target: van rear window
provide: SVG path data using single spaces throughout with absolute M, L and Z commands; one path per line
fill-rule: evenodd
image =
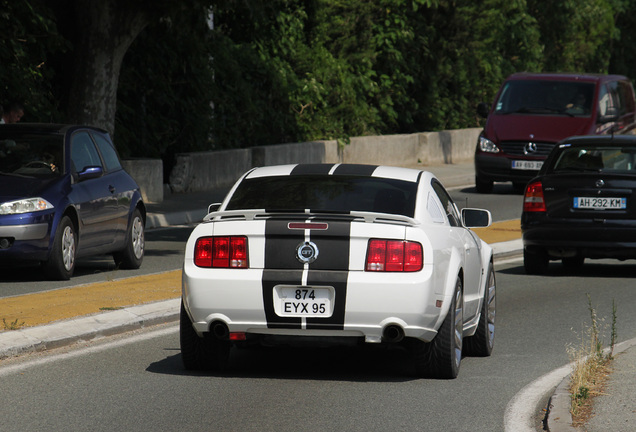
M 581 116 L 591 116 L 595 84 L 563 81 L 531 80 L 513 80 L 506 83 L 495 106 L 495 113 L 502 114 L 535 114 Z

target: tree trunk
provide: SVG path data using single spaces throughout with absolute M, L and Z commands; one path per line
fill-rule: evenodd
M 67 112 L 69 122 L 96 126 L 104 129 L 113 135 L 116 108 L 119 73 L 124 56 L 132 42 L 149 22 L 149 16 L 143 8 L 143 2 L 127 0 L 75 0 L 75 12 L 77 35 L 74 50 L 74 60 Z

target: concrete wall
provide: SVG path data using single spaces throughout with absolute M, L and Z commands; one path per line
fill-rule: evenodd
M 140 187 L 143 200 L 147 203 L 161 203 L 163 200 L 164 187 L 163 189 L 163 164 L 161 159 L 130 159 L 128 160 L 122 160 L 122 165 L 127 172 L 132 176 Z
M 308 163 L 348 163 L 423 167 L 472 161 L 480 128 L 398 135 L 359 137 L 351 138 L 350 144 L 341 146 L 334 140 L 264 146 L 242 149 L 179 154 L 169 179 L 169 192 L 176 193 L 199 192 L 232 185 L 241 175 L 252 167 L 285 164 Z M 127 170 L 135 177 L 148 198 L 148 202 L 160 202 L 163 198 L 162 172 L 161 160 L 150 165 L 145 159 L 124 161 Z M 158 170 L 151 173 L 147 170 Z

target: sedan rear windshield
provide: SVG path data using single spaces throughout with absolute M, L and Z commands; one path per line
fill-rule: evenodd
M 0 136 L 0 173 L 34 177 L 52 177 L 61 175 L 64 169 L 63 164 L 63 137 L 52 135 L 28 134 L 20 134 L 11 136 Z
M 514 80 L 506 83 L 495 106 L 495 113 L 502 114 L 540 114 L 578 116 L 590 116 L 594 94 L 594 84 L 563 81 L 531 80 Z
M 609 172 L 628 172 L 632 174 L 636 174 L 636 146 L 597 146 L 591 145 L 585 146 L 567 147 L 563 149 L 555 161 L 552 170 L 554 172 L 578 171 Z
M 241 182 L 228 203 L 227 210 L 248 209 L 265 209 L 269 211 L 305 211 L 347 213 L 354 211 L 363 211 L 395 214 L 413 217 L 414 213 L 417 183 L 393 179 L 369 177 L 347 176 L 305 175 L 301 176 L 283 176 L 246 179 Z

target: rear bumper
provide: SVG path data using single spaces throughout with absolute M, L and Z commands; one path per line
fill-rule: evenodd
M 568 221 L 557 224 L 534 224 L 522 223 L 522 236 L 524 248 L 545 250 L 550 258 L 556 259 L 578 255 L 590 258 L 636 259 L 636 227 L 601 224 L 592 222 L 586 223 Z
M 293 337 L 361 338 L 370 343 L 382 342 L 385 329 L 396 326 L 402 330 L 405 336 L 430 341 L 434 338 L 447 310 L 451 299 L 436 293 L 431 282 L 431 268 L 410 274 L 325 271 L 317 278 L 321 280 L 320 286 L 336 286 L 334 314 L 328 318 L 299 317 L 295 318 L 279 317 L 276 313 L 271 292 L 277 285 L 287 285 L 297 275 L 297 271 L 276 271 L 279 280 L 263 282 L 267 277 L 262 269 L 236 269 L 226 270 L 198 268 L 186 262 L 184 266 L 182 290 L 183 302 L 198 334 L 209 332 L 212 325 L 218 322 L 225 324 L 230 333 L 238 332 L 261 336 L 266 335 Z M 344 279 L 346 286 L 340 284 Z

